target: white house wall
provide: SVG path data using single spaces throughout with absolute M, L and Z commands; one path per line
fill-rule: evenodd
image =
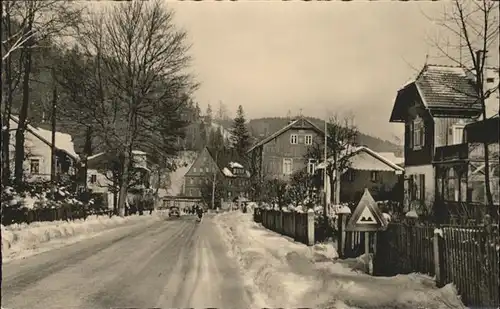
M 25 131 L 25 159 L 23 163 L 23 167 L 24 173 L 28 180 L 41 180 L 39 179 L 49 180 L 51 172 L 51 147 L 45 143 L 28 131 Z M 14 172 L 15 144 L 15 132 L 11 132 L 10 137 L 10 145 L 11 171 Z M 30 159 L 39 159 L 40 164 L 39 169 L 39 175 L 30 175 Z M 13 130 L 17 129 L 18 125 L 14 120 L 10 120 L 10 129 Z

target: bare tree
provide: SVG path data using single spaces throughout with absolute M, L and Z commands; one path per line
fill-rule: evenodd
M 358 134 L 358 130 L 354 122 L 354 117 L 350 115 L 341 118 L 340 116 L 336 114 L 330 118 L 327 124 L 327 150 L 326 173 L 330 178 L 331 191 L 333 195 L 333 203 L 340 203 L 340 175 L 349 167 L 351 155 L 356 148 Z M 324 159 L 324 143 L 316 143 L 311 147 L 310 147 L 306 155 L 305 160 L 314 159 L 318 162 L 322 162 Z
M 80 114 L 83 119 L 93 126 L 96 134 L 102 139 L 107 151 L 119 154 L 120 162 L 120 170 L 118 208 L 120 215 L 124 215 L 124 209 L 129 183 L 132 179 L 131 167 L 132 151 L 138 149 L 159 156 L 158 161 L 166 160 L 177 152 L 177 139 L 184 136 L 185 123 L 179 117 L 179 110 L 189 102 L 189 95 L 196 85 L 193 81 L 190 74 L 186 73 L 190 60 L 188 53 L 189 47 L 186 43 L 186 32 L 175 28 L 173 21 L 173 12 L 160 1 L 148 2 L 134 1 L 114 5 L 101 15 L 91 15 L 89 19 L 79 41 L 91 69 L 85 73 L 90 99 L 82 99 L 74 112 Z M 75 86 L 75 79 L 70 83 Z
M 449 39 L 446 45 L 436 39 L 431 42 L 445 58 L 475 77 L 477 89 L 476 93 L 465 93 L 465 95 L 472 96 L 476 99 L 475 103 L 479 102 L 482 110 L 481 115 L 483 119 L 488 118 L 488 99 L 493 95 L 498 93 L 499 86 L 498 79 L 490 85 L 486 80 L 487 71 L 492 68 L 488 68 L 487 63 L 488 51 L 498 52 L 499 48 L 499 2 L 490 0 L 473 1 L 461 0 L 454 0 L 448 10 L 446 10 L 443 18 L 433 20 L 437 21 L 442 27 L 450 33 L 454 41 L 458 41 L 458 45 L 454 43 L 450 44 Z M 488 145 L 484 143 L 485 175 L 486 198 L 489 205 L 493 205 L 493 197 L 491 192 L 490 173 L 490 157 Z M 452 89 L 454 90 L 463 93 L 460 89 Z M 497 71 L 495 75 L 498 76 L 498 66 Z
M 16 131 L 15 162 L 14 174 L 16 183 L 19 187 L 22 183 L 23 166 L 24 156 L 24 135 L 27 123 L 30 103 L 30 77 L 32 73 L 32 59 L 35 47 L 39 47 L 38 43 L 48 40 L 55 40 L 56 36 L 62 36 L 66 35 L 68 30 L 73 28 L 78 25 L 81 10 L 72 5 L 69 1 L 61 1 L 54 0 L 50 1 L 7 1 L 11 19 L 19 21 L 21 26 L 17 32 L 10 31 L 6 46 L 7 54 L 2 59 L 10 58 L 11 53 L 18 49 L 22 49 L 22 72 L 23 98 L 21 107 L 19 113 L 19 123 Z

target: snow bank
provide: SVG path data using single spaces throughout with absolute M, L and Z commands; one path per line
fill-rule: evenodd
M 371 256 L 362 256 L 356 259 L 339 260 L 333 244 L 321 244 L 310 247 L 297 243 L 290 239 L 265 229 L 253 222 L 251 215 L 234 212 L 219 215 L 215 218 L 233 255 L 235 255 L 247 277 L 247 281 L 252 283 L 262 302 L 261 306 L 270 307 L 291 307 L 352 308 L 397 308 L 401 309 L 426 308 L 465 308 L 461 302 L 453 285 L 448 285 L 440 289 L 436 288 L 434 280 L 421 274 L 400 275 L 393 277 L 374 277 L 363 273 L 366 263 L 370 264 Z
M 31 251 L 39 249 L 39 247 L 55 240 L 66 240 L 79 235 L 79 240 L 94 236 L 95 233 L 121 226 L 139 223 L 139 222 L 161 220 L 161 214 L 154 213 L 152 216 L 147 214 L 142 216 L 136 215 L 125 217 L 118 217 L 90 216 L 85 220 L 81 219 L 73 221 L 68 221 L 36 222 L 29 224 L 15 224 L 7 226 L 1 226 L 2 240 L 2 247 L 3 261 L 9 260 L 25 253 L 24 251 Z

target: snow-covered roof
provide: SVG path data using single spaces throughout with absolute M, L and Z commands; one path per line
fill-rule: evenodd
M 379 155 L 398 165 L 404 163 L 404 158 L 402 157 L 398 157 L 392 152 L 378 152 Z
M 234 174 L 226 167 L 225 166 L 222 170 L 222 172 L 225 176 L 230 177 L 234 177 Z
M 57 149 L 65 152 L 74 159 L 78 159 L 79 157 L 75 150 L 72 136 L 68 134 L 56 131 L 55 140 L 55 146 Z M 52 145 L 52 131 L 34 127 L 34 126 L 27 124 L 27 130 L 39 139 L 45 143 L 50 146 Z M 18 124 L 19 120 L 16 116 L 11 115 L 11 119 Z
M 105 152 L 101 152 L 99 153 L 98 153 L 94 155 L 90 156 L 86 159 L 91 160 L 92 160 L 105 154 Z M 137 150 L 132 150 L 132 154 L 137 155 L 147 155 L 147 153 L 143 151 Z
M 397 163 L 391 161 L 387 158 L 374 151 L 369 148 L 364 146 L 361 146 L 354 149 L 351 155 L 349 168 L 357 170 L 385 171 L 401 172 L 405 170 L 402 167 L 398 166 Z M 325 162 L 321 162 L 315 169 L 321 169 L 325 168 Z M 333 159 L 329 159 L 330 163 Z
M 234 162 L 230 162 L 229 165 L 231 168 L 244 168 L 240 163 Z

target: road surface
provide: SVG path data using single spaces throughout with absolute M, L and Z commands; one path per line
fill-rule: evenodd
M 120 228 L 91 239 L 20 260 L 14 260 L 3 265 L 2 298 L 2 308 L 95 308 L 127 307 L 144 308 L 158 307 L 165 308 L 209 307 L 234 308 L 251 308 L 251 296 L 243 286 L 243 282 L 235 262 L 226 255 L 227 251 L 217 228 L 208 216 L 200 223 L 196 223 L 193 217 L 184 217 L 179 219 L 149 223 L 144 223 L 128 228 Z

